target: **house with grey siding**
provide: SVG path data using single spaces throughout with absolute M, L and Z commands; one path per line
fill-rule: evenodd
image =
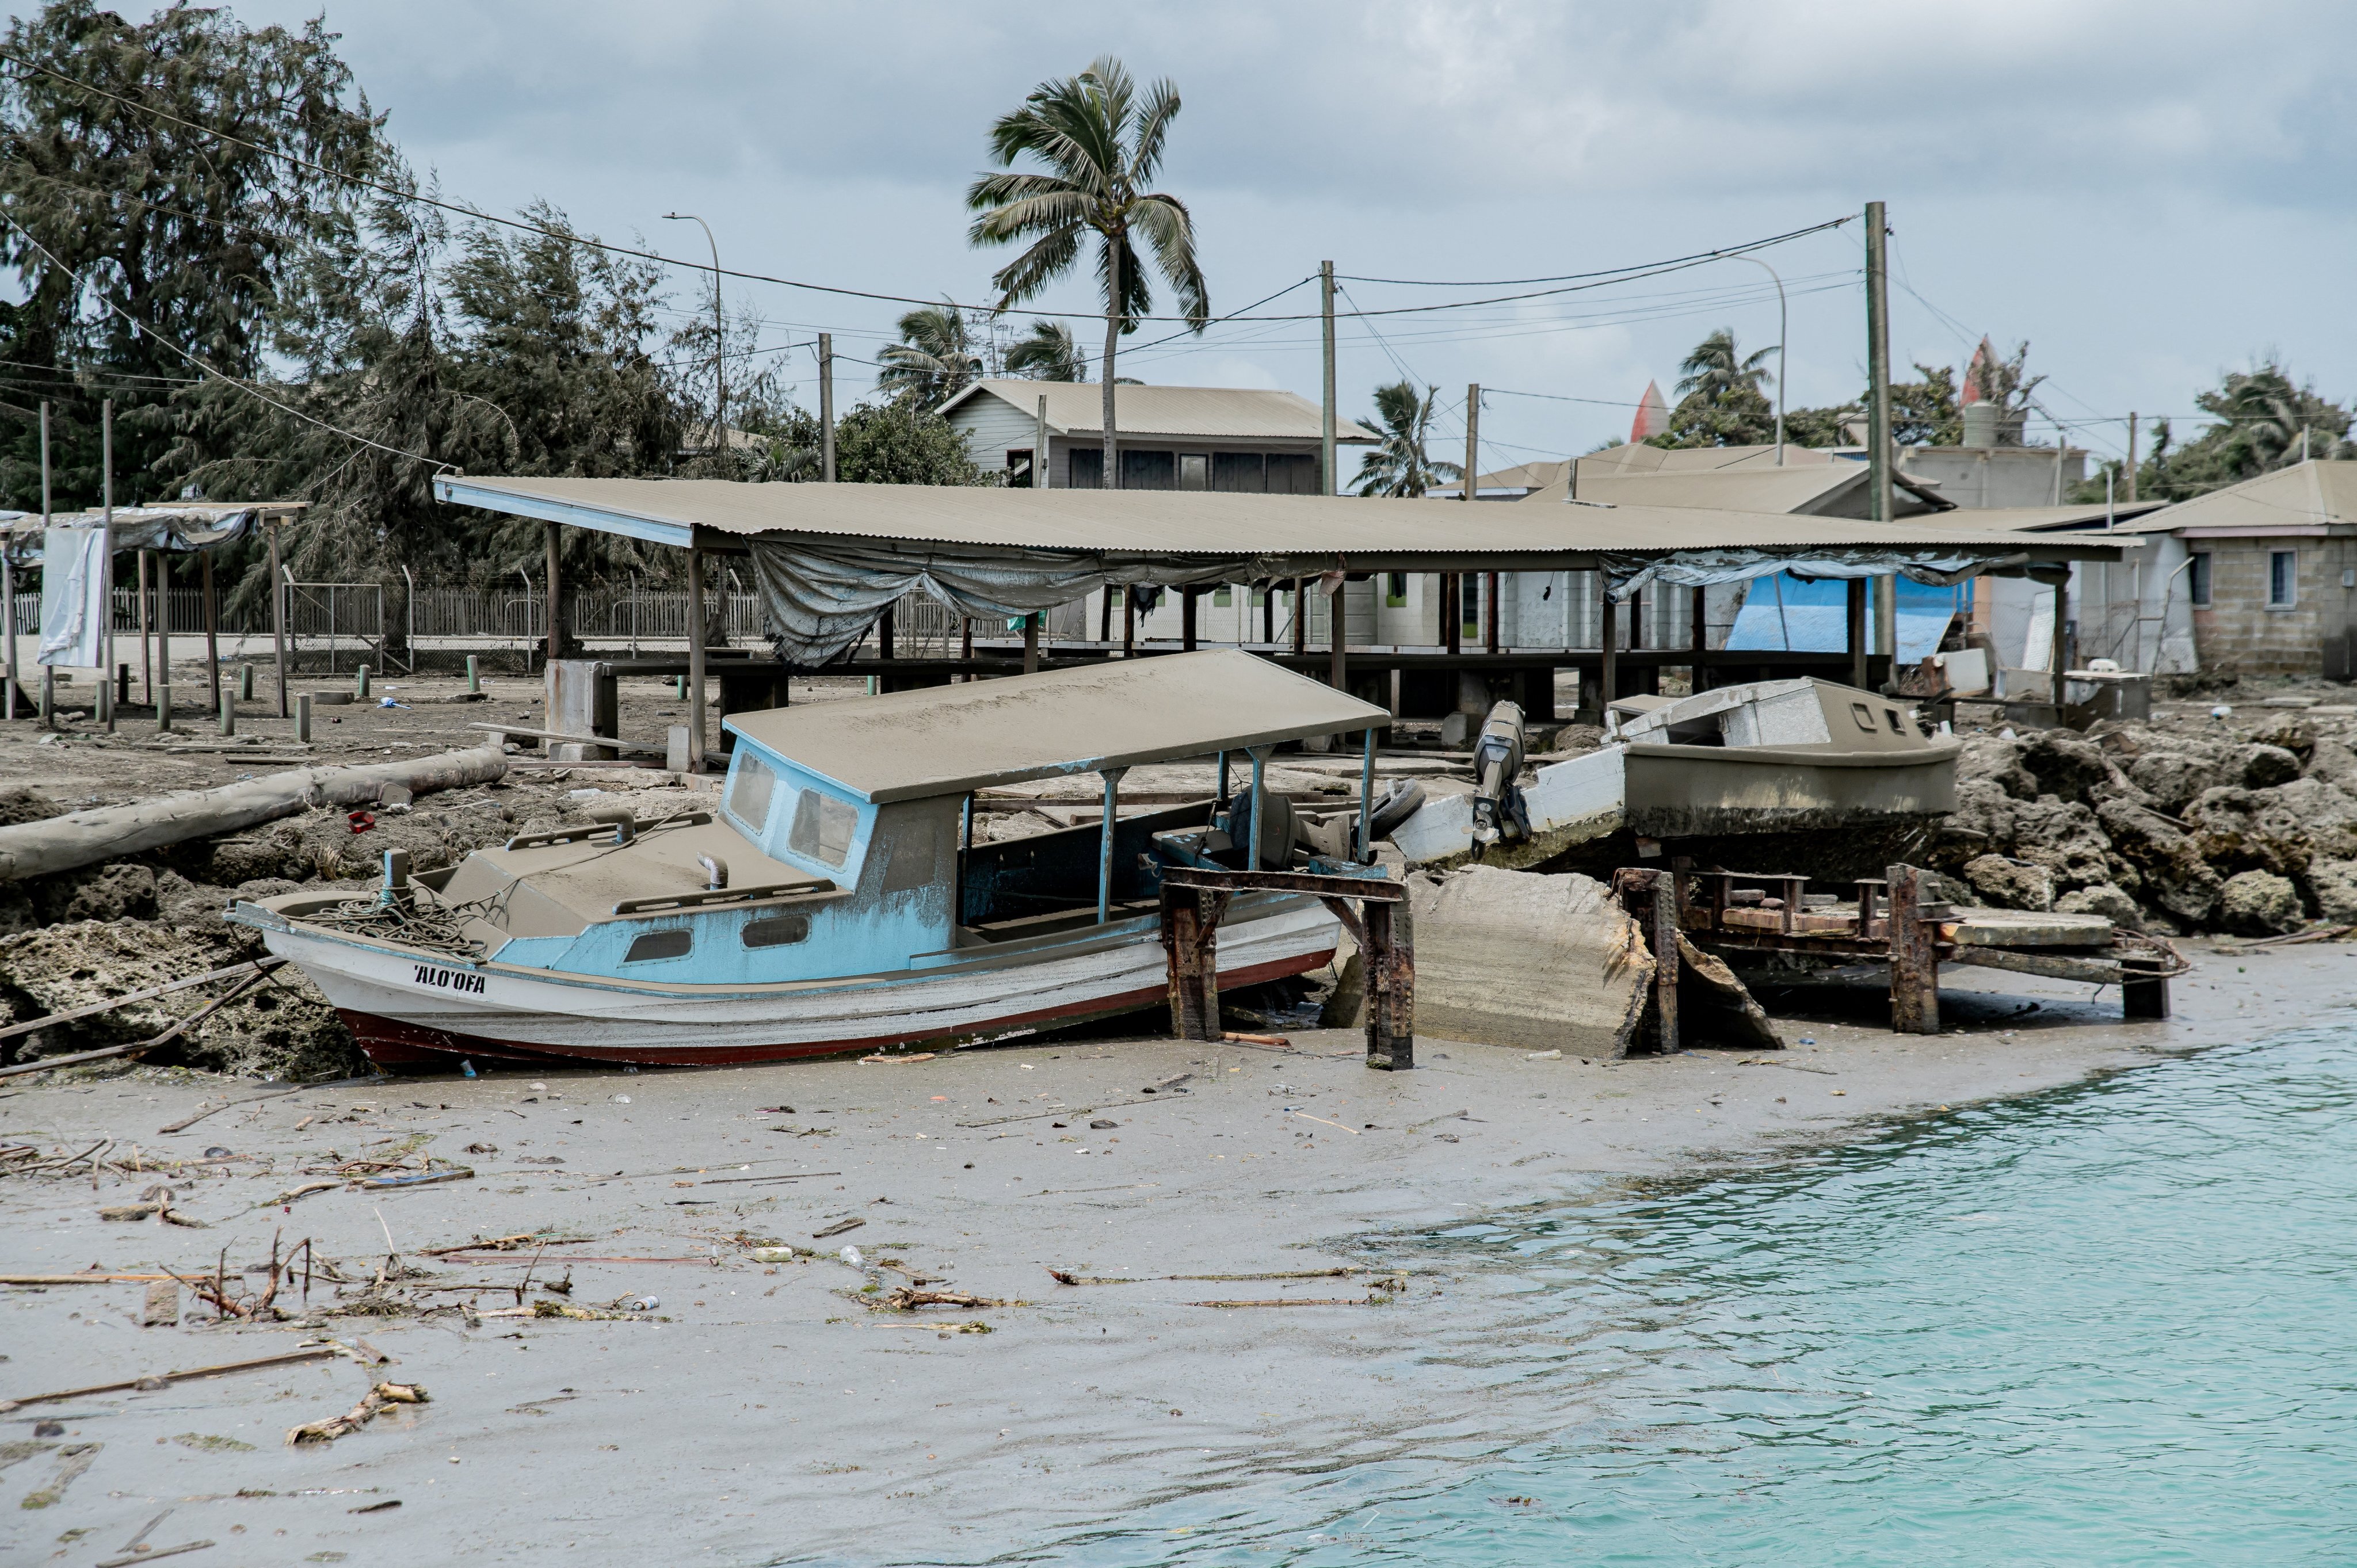
M 1114 389 L 1122 488 L 1312 495 L 1318 493 L 1322 410 L 1299 395 L 1282 391 L 1119 384 Z M 1102 388 L 1096 384 L 989 378 L 972 384 L 947 401 L 938 412 L 964 436 L 974 460 L 986 469 L 1003 469 L 1011 487 L 1103 489 Z M 1337 424 L 1338 443 L 1366 446 L 1380 437 L 1347 419 Z

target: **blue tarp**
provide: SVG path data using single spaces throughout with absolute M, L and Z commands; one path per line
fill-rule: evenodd
M 1784 572 L 1754 579 L 1725 646 L 1735 650 L 1841 652 L 1846 650 L 1846 582 L 1831 579 L 1801 579 Z M 1898 660 L 1902 664 L 1918 662 L 1938 650 L 1953 616 L 1970 606 L 1970 584 L 1942 587 L 1915 583 L 1902 576 L 1897 579 Z M 1868 599 L 1868 647 L 1875 645 L 1872 596 Z

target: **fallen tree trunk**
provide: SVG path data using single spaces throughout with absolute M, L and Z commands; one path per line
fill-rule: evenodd
M 301 768 L 203 791 L 182 792 L 129 805 L 99 809 L 0 828 L 0 882 L 48 875 L 198 838 L 234 832 L 320 805 L 349 806 L 377 801 L 393 786 L 415 795 L 490 782 L 502 777 L 508 764 L 501 751 L 480 747 L 379 766 Z

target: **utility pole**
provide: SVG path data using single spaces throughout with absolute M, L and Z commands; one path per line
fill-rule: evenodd
M 2132 503 L 2138 499 L 2137 482 L 2138 414 L 2132 410 L 2128 417 L 2126 471 L 2126 499 Z
M 725 413 L 725 333 L 721 273 L 715 239 L 708 224 L 698 216 L 673 211 L 662 215 L 666 220 L 693 220 L 705 230 L 712 252 L 715 329 L 715 356 L 716 400 L 713 451 L 725 454 L 726 447 L 726 429 Z
M 113 682 L 115 671 L 113 597 L 114 584 L 113 575 L 113 402 L 111 398 L 102 402 L 102 433 L 103 564 L 103 639 L 105 668 L 100 671 L 102 683 Z M 115 729 L 114 705 L 110 700 L 107 709 L 107 729 Z
M 1322 413 L 1321 459 L 1323 495 L 1333 496 L 1340 486 L 1337 471 L 1337 403 L 1334 265 L 1330 259 L 1320 263 L 1322 335 L 1323 403 Z
M 1865 204 L 1866 285 L 1867 308 L 1869 520 L 1887 524 L 1894 520 L 1889 336 L 1887 231 L 1885 203 L 1877 199 Z M 1896 577 L 1886 574 L 1874 579 L 1877 618 L 1875 650 L 1896 661 Z
M 1479 383 L 1470 383 L 1468 389 L 1467 400 L 1466 452 L 1462 486 L 1462 498 L 1469 502 L 1475 499 L 1475 481 L 1478 467 L 1478 424 L 1480 402 L 1480 388 Z
M 832 484 L 837 478 L 834 402 L 832 334 L 822 332 L 818 336 L 820 418 L 822 425 L 822 480 Z

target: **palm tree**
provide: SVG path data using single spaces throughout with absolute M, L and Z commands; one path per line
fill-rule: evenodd
M 1427 458 L 1426 449 L 1437 401 L 1437 388 L 1419 397 L 1412 381 L 1405 381 L 1375 389 L 1376 424 L 1384 433 L 1381 444 L 1362 456 L 1358 493 L 1362 497 L 1422 497 L 1436 480 L 1463 477 L 1458 466 Z
M 1154 82 L 1140 103 L 1133 80 L 1117 59 L 1100 57 L 1075 78 L 1048 81 L 991 128 L 994 160 L 1006 172 L 982 176 L 968 189 L 968 206 L 978 214 L 968 235 L 975 246 L 1029 241 L 1028 248 L 992 278 L 1004 309 L 1030 299 L 1075 267 L 1089 232 L 1100 238 L 1096 270 L 1104 299 L 1105 343 L 1101 367 L 1105 487 L 1119 488 L 1114 394 L 1117 338 L 1153 307 L 1146 270 L 1134 242 L 1144 240 L 1193 332 L 1205 327 L 1211 312 L 1189 210 L 1176 197 L 1149 189 L 1162 160 L 1168 126 L 1180 109 L 1179 93 L 1168 80 Z M 1046 166 L 1044 172 L 1012 172 L 1026 154 Z
M 878 355 L 883 368 L 877 380 L 877 390 L 930 412 L 979 376 L 982 359 L 971 347 L 963 315 L 952 303 L 940 306 L 921 306 L 904 315 L 897 324 L 902 341 L 884 348 Z
M 1036 321 L 1028 336 L 1017 341 L 1006 354 L 1005 366 L 1009 374 L 1034 380 L 1067 382 L 1084 382 L 1088 379 L 1086 363 L 1069 327 L 1060 321 Z
M 1770 347 L 1741 359 L 1731 328 L 1723 328 L 1707 336 L 1679 366 L 1684 374 L 1675 388 L 1682 394 L 1700 393 L 1707 404 L 1722 407 L 1744 392 L 1759 395 L 1763 386 L 1774 383 L 1774 375 L 1765 369 L 1763 361 L 1777 351 Z

